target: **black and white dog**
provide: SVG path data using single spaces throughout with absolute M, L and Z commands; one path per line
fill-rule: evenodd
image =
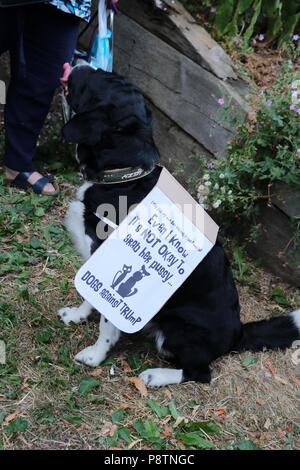
M 96 229 L 99 219 L 95 214 L 99 205 L 105 203 L 113 205 L 118 212 L 119 197 L 127 196 L 128 207 L 140 202 L 156 184 L 161 170 L 156 164 L 159 160 L 159 153 L 153 141 L 151 116 L 139 91 L 125 78 L 115 73 L 109 73 L 86 66 L 76 66 L 67 78 L 68 100 L 76 115 L 63 127 L 63 135 L 66 140 L 78 144 L 78 161 L 87 180 L 78 191 L 77 200 L 70 203 L 66 219 L 66 224 L 76 248 L 86 261 L 102 242 L 97 236 Z M 290 347 L 295 340 L 300 339 L 300 310 L 283 317 L 245 324 L 240 322 L 240 305 L 230 266 L 221 243 L 217 241 L 215 246 L 154 318 L 147 329 L 155 339 L 158 351 L 166 356 L 177 368 L 159 368 L 145 370 L 140 376 L 146 384 L 155 387 L 186 381 L 210 382 L 210 363 L 217 358 L 230 352 L 240 352 L 246 350 L 261 351 L 265 348 L 273 349 Z M 120 336 L 120 331 L 101 315 L 99 338 L 95 344 L 78 353 L 74 359 L 89 366 L 97 366 L 103 361 Z M 87 318 L 93 309 L 85 300 L 79 308 L 64 308 L 59 311 L 60 318 L 68 325 L 70 321 L 77 323 Z M 117 212 L 117 225 L 121 221 Z

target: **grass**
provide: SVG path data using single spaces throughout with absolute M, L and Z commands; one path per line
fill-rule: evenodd
M 154 389 L 142 389 L 136 376 L 147 367 L 168 367 L 169 363 L 159 357 L 153 345 L 142 334 L 124 335 L 105 362 L 95 369 L 89 369 L 74 362 L 73 358 L 78 351 L 94 343 L 97 338 L 98 322 L 97 313 L 88 323 L 66 327 L 59 319 L 56 312 L 63 306 L 77 306 L 81 300 L 75 291 L 73 281 L 81 262 L 71 243 L 63 224 L 68 202 L 72 199 L 80 182 L 75 164 L 72 159 L 72 148 L 60 141 L 60 111 L 57 105 L 49 118 L 40 141 L 38 160 L 42 171 L 48 170 L 55 175 L 60 185 L 61 195 L 54 200 L 13 189 L 4 185 L 3 176 L 0 177 L 0 339 L 6 346 L 6 364 L 0 364 L 0 448 L 9 450 L 30 449 L 58 450 L 63 449 L 241 449 L 300 449 L 299 394 L 299 367 L 292 362 L 292 351 L 233 354 L 216 360 L 212 366 L 212 383 L 205 385 L 191 382 Z M 299 306 L 299 291 L 261 269 L 258 262 L 248 259 L 242 248 L 224 239 L 239 292 L 243 322 L 262 319 L 285 314 Z M 3 145 L 3 138 L 0 134 L 0 152 Z
M 67 327 L 59 321 L 56 311 L 63 306 L 75 306 L 81 302 L 73 286 L 74 276 L 81 263 L 71 244 L 63 223 L 68 201 L 72 198 L 78 183 L 77 169 L 69 160 L 70 147 L 64 148 L 57 138 L 49 140 L 44 150 L 47 155 L 53 147 L 60 149 L 59 166 L 48 162 L 51 171 L 60 175 L 62 194 L 57 200 L 25 193 L 0 184 L 1 219 L 0 338 L 6 344 L 7 362 L 0 367 L 0 446 L 4 449 L 196 449 L 298 449 L 300 428 L 297 419 L 299 380 L 297 369 L 291 360 L 292 350 L 281 352 L 246 353 L 219 358 L 213 365 L 213 378 L 210 385 L 188 383 L 143 391 L 135 378 L 144 369 L 150 367 L 165 367 L 169 364 L 157 356 L 154 346 L 141 334 L 125 335 L 112 352 L 107 361 L 95 370 L 76 364 L 72 359 L 79 350 L 95 342 L 97 336 L 98 316 L 85 324 Z M 270 275 L 246 257 L 241 248 L 226 244 L 232 260 L 234 276 L 238 283 L 244 322 L 287 313 L 299 304 L 299 292 Z

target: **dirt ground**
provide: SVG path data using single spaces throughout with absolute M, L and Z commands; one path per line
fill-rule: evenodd
M 57 103 L 50 113 L 40 143 L 38 156 L 43 169 L 55 174 L 62 190 L 58 200 L 53 201 L 8 188 L 1 177 L 0 194 L 0 232 L 1 236 L 0 259 L 0 344 L 5 345 L 6 359 L 0 365 L 0 448 L 9 450 L 114 449 L 260 449 L 273 450 L 300 449 L 299 391 L 300 375 L 297 349 L 257 353 L 231 354 L 212 363 L 212 380 L 209 386 L 192 382 L 164 387 L 160 389 L 143 388 L 136 378 L 141 371 L 149 367 L 168 367 L 169 363 L 158 356 L 152 343 L 141 334 L 123 336 L 106 361 L 94 370 L 75 363 L 74 354 L 97 340 L 98 320 L 97 313 L 88 323 L 67 327 L 57 317 L 57 310 L 63 306 L 77 306 L 80 301 L 73 284 L 75 274 L 81 263 L 72 246 L 63 224 L 67 207 L 81 181 L 75 165 L 71 160 L 72 149 L 60 140 L 61 114 Z M 251 260 L 242 254 L 243 277 L 234 259 L 235 242 L 223 238 L 235 272 L 242 310 L 242 321 L 247 322 L 286 314 L 300 306 L 300 291 L 262 269 L 256 260 Z M 0 139 L 0 153 L 3 146 L 3 133 Z

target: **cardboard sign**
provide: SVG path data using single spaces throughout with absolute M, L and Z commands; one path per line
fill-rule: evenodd
M 133 333 L 142 329 L 176 291 L 208 253 L 215 243 L 218 231 L 218 227 L 205 211 L 173 177 L 167 170 L 163 169 L 156 185 L 152 190 L 128 215 L 79 270 L 75 279 L 75 285 L 80 295 L 84 298 L 119 329 L 127 333 Z

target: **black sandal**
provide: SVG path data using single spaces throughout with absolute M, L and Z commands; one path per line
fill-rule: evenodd
M 53 176 L 49 175 L 42 177 L 35 182 L 37 183 L 32 184 L 27 180 L 33 172 L 20 172 L 15 179 L 11 180 L 7 180 L 11 185 L 24 190 L 32 189 L 36 194 L 40 194 L 54 197 L 59 194 L 59 189 L 56 183 L 54 183 Z M 56 190 L 55 192 L 51 193 L 43 193 L 43 189 L 48 182 L 52 184 Z

